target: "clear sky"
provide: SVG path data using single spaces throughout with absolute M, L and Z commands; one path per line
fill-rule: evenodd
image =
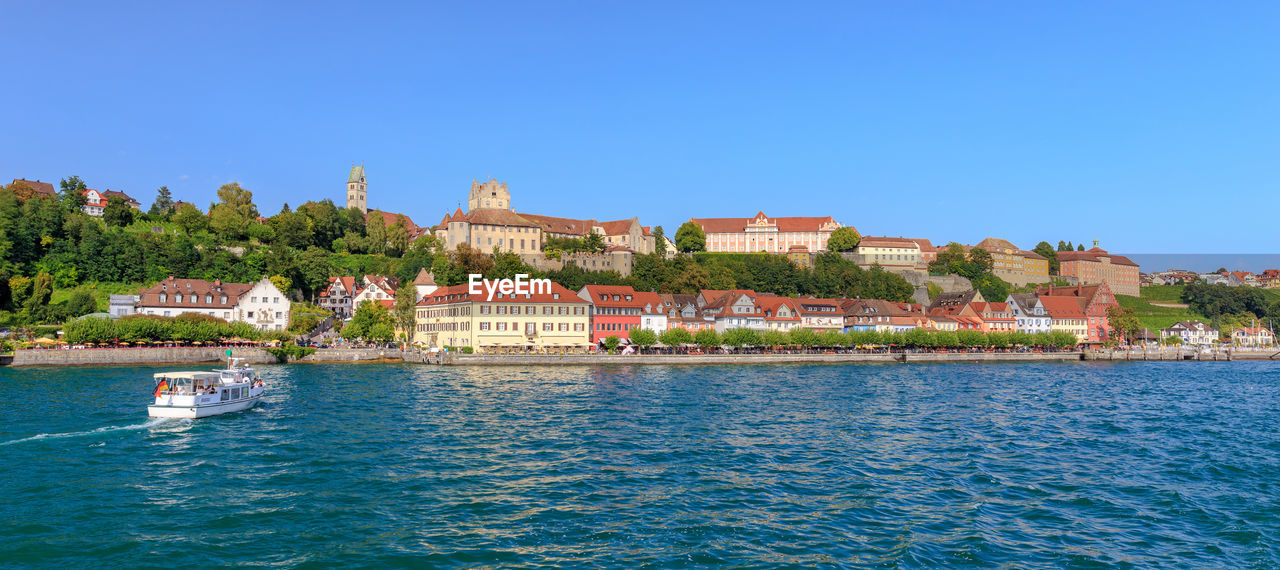
M 509 184 L 517 211 L 604 220 L 639 216 L 641 223 L 674 229 L 690 217 L 829 215 L 868 234 L 975 243 L 990 234 L 1029 248 L 1041 240 L 1100 241 L 1111 252 L 1277 252 L 1280 226 L 1272 222 L 1280 199 L 1280 3 L 1272 2 L 575 2 L 343 2 L 67 3 L 1 1 L 4 87 L 0 92 L 0 178 L 56 179 L 79 174 L 92 188 L 124 190 L 149 205 L 160 185 L 205 208 L 222 182 L 240 181 L 266 215 L 313 198 L 343 201 L 345 179 L 353 161 L 367 166 L 371 207 L 403 212 L 427 226 L 464 201 L 472 179 L 496 178 Z

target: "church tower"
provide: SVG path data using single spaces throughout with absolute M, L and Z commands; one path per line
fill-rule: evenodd
M 348 184 L 347 208 L 356 208 L 363 213 L 367 213 L 367 185 L 363 165 L 352 167 L 349 177 Z

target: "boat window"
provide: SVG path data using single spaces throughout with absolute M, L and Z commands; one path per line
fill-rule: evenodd
M 229 390 L 224 389 L 219 392 L 221 392 L 221 396 L 220 400 L 222 401 L 226 401 L 230 398 Z

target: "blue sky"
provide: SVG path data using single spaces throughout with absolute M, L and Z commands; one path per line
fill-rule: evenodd
M 1115 252 L 1276 252 L 1280 231 L 1274 222 L 1280 174 L 1280 4 L 1272 2 L 964 3 L 545 2 L 478 3 L 3 3 L 1 67 L 10 81 L 0 93 L 0 177 L 52 180 L 77 173 L 93 188 L 124 190 L 148 204 L 163 184 L 179 198 L 207 206 L 219 185 L 233 179 L 252 191 L 263 213 L 325 196 L 340 202 L 352 161 L 367 166 L 371 206 L 404 213 L 428 225 L 465 200 L 471 180 L 492 176 L 509 184 L 518 211 L 607 220 L 639 215 L 642 223 L 674 229 L 690 217 L 830 215 L 867 233 L 975 243 L 990 234 L 1029 248 L 1041 240 L 1092 241 Z

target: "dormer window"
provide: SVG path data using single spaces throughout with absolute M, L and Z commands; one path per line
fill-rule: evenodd
M 159 299 L 162 304 L 163 303 L 167 302 L 167 298 L 168 298 L 167 294 L 163 293 L 162 292 L 159 296 Z
M 208 304 L 212 304 L 212 295 L 210 294 L 206 294 L 205 299 L 205 303 Z
M 179 293 L 175 295 L 175 302 L 178 303 L 182 303 L 183 301 L 183 294 Z
M 220 304 L 224 304 L 223 305 L 227 304 L 227 298 L 225 295 L 221 295 L 223 296 L 220 296 Z
M 554 298 L 552 299 L 557 299 L 557 301 L 560 297 L 559 293 L 553 293 L 552 297 Z

